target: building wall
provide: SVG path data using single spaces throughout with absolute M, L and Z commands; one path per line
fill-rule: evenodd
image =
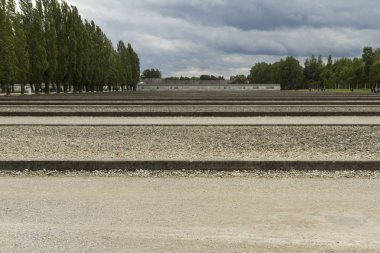
M 175 80 L 155 79 L 144 79 L 143 82 L 144 84 L 151 85 L 159 85 L 157 84 L 164 85 L 172 85 L 176 86 L 181 85 L 195 85 L 193 86 L 202 85 L 225 85 L 229 84 L 229 80 Z
M 141 84 L 137 86 L 137 91 L 204 91 L 202 90 L 211 91 L 219 91 L 236 90 L 234 91 L 240 90 L 245 91 L 243 90 L 264 91 L 276 91 L 281 90 L 281 86 L 277 84 L 269 85 L 252 85 L 247 84 L 237 85 L 228 84 L 222 85 L 184 85 L 178 84 L 174 85 L 160 84 L 155 85 L 153 84 Z

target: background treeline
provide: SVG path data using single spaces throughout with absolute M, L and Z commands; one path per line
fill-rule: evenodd
M 167 77 L 163 79 L 165 80 L 177 80 L 184 81 L 193 80 L 210 81 L 220 81 L 225 80 L 223 76 L 206 75 L 202 75 L 198 77 L 188 77 L 184 76 L 176 77 Z
M 210 81 L 220 81 L 225 80 L 223 76 L 205 75 L 200 75 L 202 76 L 185 77 L 187 76 L 173 77 L 175 76 L 169 77 L 164 78 L 164 80 L 173 80 L 186 81 L 193 80 Z
M 15 84 L 21 84 L 22 92 L 25 92 L 25 84 L 30 84 L 35 93 L 44 92 L 49 93 L 51 89 L 66 92 L 70 91 L 77 92 L 87 91 L 85 92 L 103 91 L 106 86 L 110 90 L 135 89 L 140 77 L 140 63 L 137 55 L 130 44 L 126 46 L 121 40 L 115 50 L 111 41 L 93 21 L 82 20 L 75 6 L 69 6 L 65 1 L 49 0 L 19 0 L 17 9 L 15 0 L 0 0 L 0 87 L 2 92 L 10 93 Z
M 141 76 L 142 79 L 160 79 L 162 76 L 161 72 L 159 71 L 161 70 L 155 69 L 151 68 L 153 69 L 148 69 L 144 70 Z
M 333 61 L 331 56 L 328 57 L 327 62 L 324 62 L 321 56 L 313 56 L 305 61 L 304 67 L 300 65 L 299 61 L 293 57 L 288 57 L 272 64 L 264 63 L 266 62 L 259 63 L 253 66 L 248 77 L 250 83 L 257 84 L 269 84 L 276 83 L 281 84 L 282 89 L 337 89 L 339 88 L 352 89 L 375 88 L 378 84 L 380 87 L 380 48 L 374 50 L 372 47 L 365 47 L 361 58 L 342 58 Z
M 163 78 L 164 80 L 179 81 L 197 80 L 208 81 L 224 80 L 224 77 L 222 76 L 206 75 L 202 75 L 198 77 L 189 77 L 183 76 L 177 77 L 171 76 L 173 77 L 167 77 Z M 155 69 L 151 68 L 153 69 L 148 69 L 144 70 L 141 76 L 141 79 L 160 79 L 162 78 L 162 74 L 159 69 Z

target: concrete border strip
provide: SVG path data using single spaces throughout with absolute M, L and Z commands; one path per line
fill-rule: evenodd
M 15 126 L 19 125 L 32 126 L 305 126 L 317 126 L 321 125 L 332 126 L 376 126 L 380 125 L 380 117 L 350 117 L 345 116 L 341 117 L 0 117 L 0 126 Z
M 349 111 L 345 112 L 340 111 L 322 112 L 315 111 L 291 112 L 293 111 L 285 112 L 267 112 L 263 111 L 251 112 L 217 112 L 209 111 L 199 112 L 193 111 L 180 112 L 182 111 L 172 112 L 110 112 L 71 112 L 70 111 L 64 112 L 46 112 L 8 111 L 4 112 L 0 112 L 0 117 L 283 117 L 287 116 L 292 117 L 307 117 L 350 116 L 380 116 L 380 111 Z
M 157 160 L 147 161 L 121 160 L 19 160 L 4 160 L 0 162 L 0 171 L 21 171 L 26 170 L 35 171 L 39 170 L 56 171 L 73 171 L 120 170 L 132 171 L 141 170 L 150 170 L 154 171 L 161 170 L 184 170 L 188 171 L 195 170 L 204 171 L 208 170 L 217 171 L 245 171 L 260 170 L 264 171 L 277 170 L 288 171 L 292 170 L 307 171 L 317 170 L 324 171 L 359 171 L 363 170 L 370 171 L 380 171 L 380 160 L 344 161 L 339 160 L 321 161 L 287 160 L 283 161 L 247 160 L 198 160 L 194 161 L 188 160 Z

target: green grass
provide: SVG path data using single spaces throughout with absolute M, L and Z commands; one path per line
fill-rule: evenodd
M 353 92 L 349 89 L 326 89 L 326 92 L 329 93 L 350 93 Z M 372 93 L 371 89 L 354 89 L 353 93 L 369 94 Z M 309 92 L 308 88 L 307 89 L 301 90 L 299 91 Z M 311 91 L 321 91 L 319 90 L 315 89 Z

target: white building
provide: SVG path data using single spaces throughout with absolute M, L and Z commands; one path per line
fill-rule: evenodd
M 229 91 L 227 90 L 239 91 L 237 90 L 246 91 L 252 90 L 255 91 L 277 91 L 281 90 L 280 84 L 232 84 L 227 81 L 223 80 L 217 81 L 210 81 L 188 80 L 184 81 L 172 80 L 150 79 L 143 82 L 139 83 L 137 87 L 137 91 Z

